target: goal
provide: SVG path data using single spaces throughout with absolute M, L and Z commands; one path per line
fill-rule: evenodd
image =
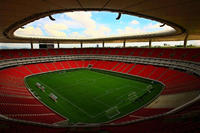
M 136 93 L 137 92 L 132 92 L 130 93 L 129 93 L 127 98 L 128 98 L 129 101 L 134 102 L 138 97 Z
M 150 93 L 153 88 L 153 86 L 152 85 L 148 85 L 146 88 L 149 93 Z
M 88 64 L 88 69 L 90 69 L 94 66 L 92 64 Z
M 55 102 L 57 102 L 57 96 L 55 94 L 51 93 L 50 92 L 49 97 Z
M 111 108 L 106 111 L 104 112 L 106 112 L 106 116 L 111 119 L 112 118 L 120 114 L 120 111 L 119 111 L 117 106 L 115 106 Z

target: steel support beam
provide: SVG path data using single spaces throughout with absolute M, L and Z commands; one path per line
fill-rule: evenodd
M 188 34 L 189 33 L 186 33 L 184 41 L 184 48 L 188 47 L 187 46 Z
M 33 49 L 33 42 L 31 42 L 30 45 L 31 45 L 31 49 Z
M 82 49 L 83 47 L 83 43 L 81 41 L 80 46 Z
M 150 38 L 149 43 L 149 48 L 153 47 L 152 46 L 152 40 Z
M 123 43 L 123 48 L 127 47 L 126 46 L 126 40 L 124 40 Z
M 57 45 L 58 43 L 58 50 L 60 47 L 60 45 L 58 41 Z

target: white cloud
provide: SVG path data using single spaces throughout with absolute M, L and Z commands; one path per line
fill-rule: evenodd
M 146 25 L 145 24 L 143 28 L 133 28 L 128 26 L 123 29 L 117 29 L 117 33 L 118 37 L 120 34 L 120 36 L 135 35 L 141 35 L 146 34 L 159 33 L 171 31 L 175 30 L 174 29 L 167 25 L 166 25 L 162 27 L 160 27 L 161 23 L 158 23 L 154 24 L 150 23 Z M 134 23 L 136 23 L 135 21 Z
M 83 28 L 85 29 L 83 33 L 84 33 L 82 37 L 80 38 L 86 37 L 93 38 L 104 37 L 110 33 L 111 31 L 111 29 L 110 28 L 105 26 L 106 25 L 99 24 L 93 19 L 92 18 L 92 13 L 90 12 L 74 12 L 70 13 L 64 13 L 74 21 L 71 23 L 78 25 Z M 76 33 L 76 36 L 81 36 Z M 74 32 L 73 34 L 75 34 Z
M 64 20 L 59 23 L 61 23 L 65 24 L 68 28 L 75 29 L 85 28 L 81 25 L 81 24 L 75 21 L 69 20 Z
M 161 24 L 157 23 L 155 24 L 149 23 L 149 24 L 144 26 L 144 29 L 147 30 L 151 29 L 155 29 L 159 28 Z
M 95 37 L 93 38 L 98 37 L 104 37 L 110 33 L 111 29 L 103 25 L 99 26 L 97 27 L 99 28 L 92 29 L 94 28 L 89 28 L 84 31 L 85 35 L 89 37 Z
M 134 20 L 130 22 L 131 24 L 135 25 L 139 24 L 139 21 L 135 20 Z
M 164 32 L 174 30 L 173 28 L 167 25 L 165 25 L 162 27 L 159 26 L 163 24 L 159 23 L 157 23 L 155 24 L 149 23 L 148 25 L 144 26 L 144 30 L 148 31 L 149 30 L 160 31 Z
M 92 13 L 90 12 L 72 12 L 68 13 L 64 13 L 73 20 L 74 20 L 75 23 L 78 23 L 83 27 L 87 29 L 95 29 L 96 27 L 96 22 L 90 17 L 92 17 Z
M 31 37 L 29 36 L 39 37 L 43 35 L 43 33 L 41 29 L 39 28 L 35 28 L 32 26 L 28 26 L 24 28 L 25 29 L 19 28 L 19 29 L 15 31 L 14 35 L 20 36 L 24 36 Z
M 130 35 L 138 35 L 146 33 L 145 32 L 145 31 L 139 28 L 135 28 L 129 27 L 128 26 L 123 29 L 118 29 L 117 32 L 119 35 L 125 35 L 123 36 Z
M 167 25 L 166 24 L 163 28 L 162 26 L 163 31 L 175 31 L 173 28 Z
M 82 38 L 85 38 L 85 35 L 81 34 L 78 32 L 73 32 L 67 36 L 72 39 Z
M 46 31 L 49 35 L 51 37 L 57 37 L 66 38 L 67 36 L 65 32 L 63 32 L 63 30 L 67 30 L 69 28 L 64 24 L 60 24 L 54 23 L 52 24 L 48 24 L 44 25 L 45 32 Z
M 200 40 L 190 40 L 192 41 L 188 41 L 188 45 L 193 44 L 191 45 L 200 46 Z

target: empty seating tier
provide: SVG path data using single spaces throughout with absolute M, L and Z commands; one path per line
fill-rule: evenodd
M 85 49 L 54 49 L 44 50 L 40 49 L 30 50 L 1 50 L 0 53 L 0 60 L 8 59 L 21 58 L 32 57 L 49 56 L 68 55 L 111 55 L 130 56 L 148 57 L 155 58 L 163 58 L 177 60 L 184 60 L 198 62 L 200 61 L 200 49 L 187 49 L 181 48 L 177 49 L 161 48 L 94 48 L 89 48 Z

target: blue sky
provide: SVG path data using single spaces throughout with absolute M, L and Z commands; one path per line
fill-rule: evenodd
M 57 20 L 55 21 L 51 21 L 48 17 L 42 18 L 24 26 L 26 28 L 22 29 L 19 29 L 14 33 L 16 36 L 33 37 L 57 38 L 66 39 L 84 39 L 97 38 L 117 36 L 127 36 L 134 35 L 149 34 L 152 32 L 164 32 L 169 31 L 174 29 L 166 25 L 164 27 L 160 27 L 161 23 L 154 21 L 129 15 L 123 14 L 119 20 L 115 20 L 119 13 L 109 12 L 100 12 L 96 11 L 92 12 L 85 12 L 81 11 L 83 12 L 70 12 L 51 15 Z

